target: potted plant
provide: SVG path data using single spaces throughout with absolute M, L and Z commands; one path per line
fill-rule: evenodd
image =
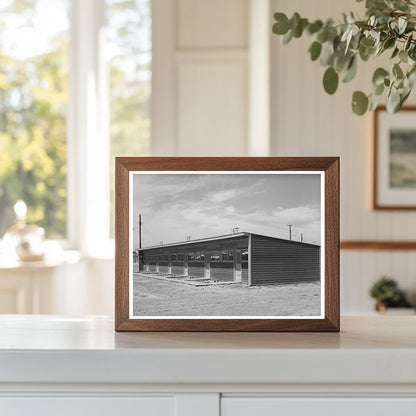
M 283 36 L 283 44 L 289 43 L 293 38 L 298 38 L 305 34 L 312 35 L 314 39 L 309 48 L 309 53 L 312 61 L 318 61 L 326 68 L 323 78 L 323 85 L 326 92 L 331 95 L 336 92 L 339 82 L 350 82 L 356 75 L 359 61 L 366 62 L 375 57 L 385 54 L 389 54 L 390 65 L 380 67 L 375 70 L 372 80 L 372 90 L 369 94 L 359 91 L 354 91 L 352 99 L 352 111 L 358 115 L 362 115 L 376 108 L 385 94 L 387 111 L 393 113 L 399 111 L 413 89 L 416 76 L 416 0 L 365 0 L 365 18 L 359 19 L 353 13 L 345 14 L 336 21 L 332 19 L 325 21 L 317 20 L 312 22 L 296 13 L 290 18 L 280 11 L 274 14 L 275 22 L 272 29 L 275 34 Z M 364 0 L 355 0 L 361 4 Z
M 376 300 L 376 304 L 375 307 L 377 311 L 382 312 L 386 312 L 387 308 L 410 308 L 411 305 L 407 299 L 405 294 L 398 286 L 397 282 L 393 279 L 386 276 L 383 276 L 378 280 L 374 283 L 370 290 L 370 296 Z

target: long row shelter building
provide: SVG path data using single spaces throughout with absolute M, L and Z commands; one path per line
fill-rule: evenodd
M 320 279 L 320 246 L 318 245 L 270 237 L 257 234 L 241 232 L 233 234 L 143 248 L 134 251 L 134 258 L 139 259 L 139 270 L 152 272 L 194 277 L 208 278 L 214 281 L 231 282 L 241 282 L 251 286 L 315 281 Z

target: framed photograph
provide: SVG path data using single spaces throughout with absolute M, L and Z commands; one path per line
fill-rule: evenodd
M 388 113 L 384 107 L 380 107 L 374 113 L 374 146 L 373 209 L 407 210 L 416 209 L 416 107 L 403 108 L 399 113 L 393 114 Z
M 115 331 L 339 331 L 339 159 L 335 157 L 311 158 L 116 158 L 116 206 Z

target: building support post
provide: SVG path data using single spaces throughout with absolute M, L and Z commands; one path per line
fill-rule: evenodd
M 249 237 L 248 248 L 248 286 L 252 286 L 252 245 L 252 236 L 250 233 Z

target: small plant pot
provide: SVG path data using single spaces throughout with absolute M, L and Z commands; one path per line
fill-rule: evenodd
M 382 303 L 377 302 L 375 306 L 376 311 L 381 314 L 390 315 L 415 315 L 416 313 L 416 309 L 411 307 L 387 307 Z
M 380 313 L 385 313 L 387 308 L 386 308 L 385 304 L 384 304 L 381 302 L 376 302 L 375 307 L 376 311 Z

